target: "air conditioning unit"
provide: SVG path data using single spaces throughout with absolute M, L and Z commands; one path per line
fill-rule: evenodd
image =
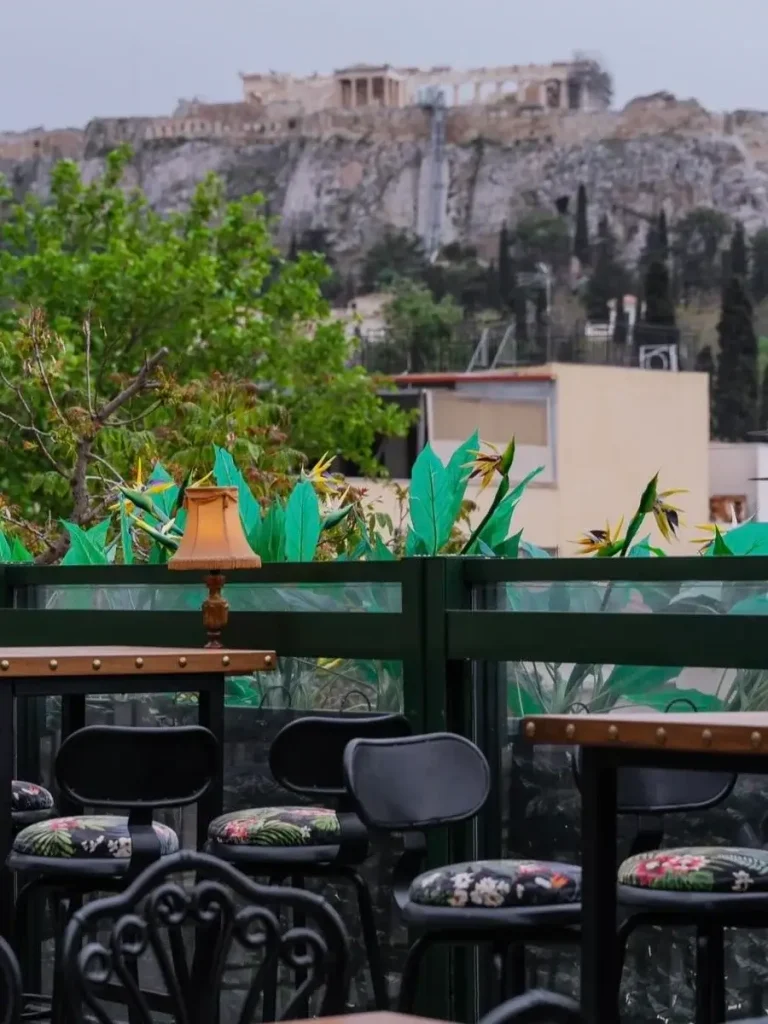
M 679 371 L 678 348 L 677 344 L 664 343 L 666 344 L 648 344 L 639 346 L 638 359 L 639 368 L 669 371 Z

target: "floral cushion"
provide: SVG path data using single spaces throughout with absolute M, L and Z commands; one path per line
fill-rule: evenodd
M 641 888 L 677 891 L 736 893 L 757 892 L 768 892 L 768 850 L 730 847 L 685 847 L 642 853 L 626 860 L 620 865 L 618 877 L 620 884 Z
M 131 855 L 131 841 L 128 830 L 128 819 L 124 817 L 92 815 L 49 819 L 30 825 L 19 832 L 14 840 L 13 852 L 22 855 L 39 857 L 88 859 L 127 858 Z M 163 824 L 154 821 L 153 828 L 160 842 L 162 855 L 173 853 L 179 849 L 179 841 L 175 831 Z
M 340 824 L 335 811 L 320 807 L 265 807 L 228 813 L 213 820 L 209 826 L 208 835 L 213 842 L 228 845 L 243 845 L 285 847 L 328 845 L 338 843 L 340 835 Z
M 573 865 L 560 863 L 517 860 L 483 861 L 448 866 L 422 874 L 413 881 L 410 890 L 410 900 L 415 904 L 438 907 L 467 908 L 502 908 L 573 903 L 579 901 L 581 890 L 581 869 Z
M 12 780 L 12 812 L 39 812 L 52 810 L 54 804 L 53 796 L 49 791 L 41 786 L 24 781 Z

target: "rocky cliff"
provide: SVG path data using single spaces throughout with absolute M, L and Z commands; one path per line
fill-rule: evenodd
M 280 124 L 222 123 L 176 120 L 93 121 L 83 133 L 67 133 L 65 140 L 43 133 L 34 139 L 0 141 L 0 170 L 19 194 L 31 189 L 44 196 L 52 164 L 63 155 L 77 158 L 88 178 L 102 170 L 106 154 L 119 140 L 131 141 L 135 152 L 131 175 L 157 209 L 165 211 L 184 206 L 200 178 L 211 170 L 221 174 L 232 198 L 258 190 L 267 196 L 269 212 L 280 217 L 283 242 L 297 229 L 325 227 L 342 258 L 354 262 L 388 225 L 423 233 L 431 196 L 438 193 L 442 242 L 460 241 L 493 255 L 500 226 L 536 206 L 553 210 L 557 199 L 574 196 L 581 181 L 588 187 L 592 225 L 606 212 L 628 259 L 634 257 L 644 242 L 645 222 L 634 214 L 655 214 L 663 207 L 672 222 L 695 206 L 710 205 L 743 220 L 749 232 L 768 221 L 768 114 L 744 111 L 713 115 L 692 101 L 680 102 L 664 94 L 634 101 L 621 112 L 555 113 L 507 108 L 451 108 L 447 113 L 442 159 L 435 161 L 429 112 L 419 109 L 360 112 L 333 111 Z

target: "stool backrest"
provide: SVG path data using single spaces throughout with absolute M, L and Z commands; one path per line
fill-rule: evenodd
M 349 744 L 344 755 L 346 784 L 362 821 L 371 827 L 389 831 L 415 831 L 466 820 L 475 816 L 483 806 L 489 793 L 490 777 L 488 762 L 477 746 L 463 737 L 448 733 L 437 733 L 399 739 L 356 739 Z
M 73 733 L 64 740 L 57 754 L 55 768 L 58 785 L 66 796 L 80 804 L 107 808 L 147 809 L 184 806 L 196 802 L 207 790 L 216 771 L 219 744 L 212 732 L 200 726 L 155 727 L 89 726 Z
M 286 725 L 273 740 L 269 753 L 270 770 L 277 783 L 293 792 L 315 797 L 342 797 L 346 792 L 343 763 L 344 752 L 350 741 L 360 738 L 390 738 L 410 736 L 411 728 L 406 718 L 398 713 L 377 715 L 311 716 L 300 718 Z

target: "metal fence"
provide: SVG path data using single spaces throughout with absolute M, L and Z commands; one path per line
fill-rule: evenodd
M 768 707 L 768 658 L 764 641 L 768 603 L 768 557 L 599 560 L 416 559 L 389 563 L 322 563 L 265 566 L 262 570 L 230 574 L 227 592 L 232 608 L 226 639 L 230 646 L 276 649 L 283 674 L 248 708 L 234 691 L 232 704 L 255 721 L 277 709 L 390 710 L 401 706 L 417 731 L 452 730 L 477 741 L 492 765 L 492 796 L 476 824 L 439 837 L 430 850 L 433 863 L 517 855 L 579 857 L 578 800 L 567 763 L 544 750 L 533 755 L 516 734 L 516 719 L 528 710 L 611 710 L 628 704 L 662 709 L 680 698 L 696 709 Z M 159 567 L 42 567 L 13 565 L 0 568 L 0 640 L 3 644 L 41 646 L 90 644 L 193 645 L 204 640 L 200 611 L 202 583 Z M 669 1021 L 692 1019 L 685 981 L 692 953 L 687 936 L 643 933 L 630 952 L 625 1012 L 632 1022 L 657 1020 L 655 1007 L 672 1008 Z M 434 959 L 422 1011 L 446 1019 L 469 1020 L 485 1008 L 485 961 L 462 951 Z M 729 977 L 734 989 L 730 1002 L 752 1011 L 762 1004 L 766 978 L 751 934 L 731 943 Z M 759 788 L 746 778 L 721 818 L 679 824 L 685 835 L 694 826 L 728 841 L 734 814 L 759 827 L 768 807 Z M 532 980 L 570 993 L 578 983 L 574 950 L 548 950 L 531 959 Z M 44 709 L 32 702 L 19 712 L 20 763 L 33 770 Z M 635 988 L 654 997 L 636 1001 Z M 305 682 L 296 685 L 297 664 Z

